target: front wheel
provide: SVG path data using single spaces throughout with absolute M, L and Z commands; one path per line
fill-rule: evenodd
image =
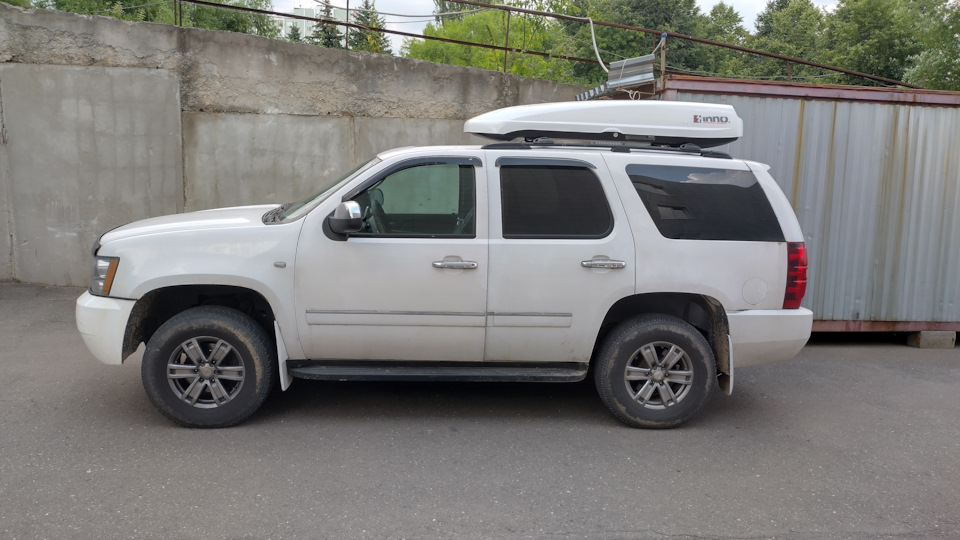
M 656 428 L 675 428 L 695 417 L 710 399 L 716 387 L 716 367 L 713 353 L 705 338 L 691 325 L 677 318 L 664 315 L 648 315 L 625 321 L 611 331 L 605 339 L 598 355 L 594 378 L 600 397 L 617 418 L 633 427 Z
M 268 335 L 252 318 L 236 310 L 220 306 L 200 306 L 177 314 L 160 327 L 146 345 L 141 368 L 141 375 L 146 393 L 152 404 L 168 419 L 183 426 L 211 428 L 235 425 L 249 417 L 259 408 L 270 392 L 276 368 L 275 354 Z

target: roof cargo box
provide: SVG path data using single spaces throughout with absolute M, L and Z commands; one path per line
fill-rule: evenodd
M 731 105 L 657 101 L 609 100 L 605 101 L 551 103 L 508 107 L 492 111 L 467 120 L 464 126 L 465 132 L 505 142 L 518 138 L 533 139 L 541 137 L 595 141 L 624 141 L 676 146 L 689 142 L 705 149 L 733 142 L 742 135 L 742 122 Z

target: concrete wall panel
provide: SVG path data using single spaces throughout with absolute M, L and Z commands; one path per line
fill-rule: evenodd
M 384 118 L 410 118 L 463 119 L 491 110 L 519 103 L 522 86 L 529 101 L 536 102 L 547 101 L 535 95 L 541 88 L 548 89 L 547 95 L 568 94 L 572 100 L 581 87 L 520 78 L 494 71 L 445 65 L 364 52 L 351 52 L 222 32 L 184 30 L 184 57 L 182 69 L 192 83 L 184 87 L 184 109 L 189 111 L 222 112 L 276 113 Z
M 489 141 L 463 132 L 463 120 L 409 119 L 377 118 L 355 118 L 354 123 L 355 157 L 358 162 L 385 150 L 407 146 L 481 144 Z
M 186 210 L 191 211 L 218 207 L 265 203 L 280 203 L 298 199 L 333 183 L 354 164 L 352 144 L 352 122 L 351 118 L 215 113 L 183 113 L 184 142 L 184 172 L 186 184 Z
M 128 22 L 105 16 L 82 16 L 70 13 L 37 9 L 23 9 L 0 2 L 0 62 L 64 65 L 176 69 L 180 59 L 178 44 L 179 28 L 170 25 Z
M 8 64 L 0 66 L 5 125 L 10 205 L 14 212 L 13 251 L 18 277 L 26 281 L 60 285 L 85 285 L 89 279 L 90 249 L 99 234 L 118 225 L 141 218 L 181 211 L 182 189 L 178 79 L 168 71 L 157 70 Z
M 7 157 L 6 132 L 3 117 L 2 80 L 2 73 L 0 73 L 0 281 L 10 280 L 14 278 L 13 254 L 11 240 L 11 233 L 12 217 L 9 196 L 9 162 Z

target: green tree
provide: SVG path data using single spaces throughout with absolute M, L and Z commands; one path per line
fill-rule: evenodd
M 295 43 L 302 43 L 303 41 L 300 28 L 298 25 L 294 24 L 295 25 L 291 25 L 285 37 L 287 41 Z
M 758 13 L 755 24 L 756 30 L 755 37 L 771 37 L 776 31 L 777 23 L 774 19 L 775 14 L 782 12 L 788 8 L 791 0 L 769 0 L 766 5 L 765 9 Z
M 279 38 L 280 30 L 270 17 L 266 15 L 247 13 L 241 11 L 186 4 L 182 4 L 183 14 L 183 25 L 198 28 L 239 32 L 258 35 L 271 38 Z M 273 9 L 271 0 L 233 0 L 229 2 L 219 2 L 221 3 L 269 11 Z
M 139 0 L 35 0 L 34 5 L 41 8 L 78 13 L 91 13 L 133 21 L 141 21 L 171 24 L 175 22 L 172 2 L 156 3 Z M 183 26 L 249 33 L 274 38 L 279 37 L 280 31 L 269 16 L 204 6 L 197 6 L 184 3 L 182 7 L 183 12 Z M 233 0 L 220 2 L 226 4 L 247 7 L 268 11 L 272 10 L 272 0 Z
M 747 41 L 749 47 L 765 51 L 815 62 L 821 62 L 824 43 L 824 13 L 809 0 L 772 0 L 758 16 L 756 34 Z M 744 67 L 748 76 L 753 76 L 785 79 L 789 76 L 802 78 L 823 75 L 820 69 L 798 64 L 790 64 L 789 71 L 785 61 L 750 55 L 744 58 Z
M 434 0 L 434 10 L 435 20 L 438 24 L 443 22 L 446 19 L 462 19 L 463 15 L 450 15 L 443 17 L 440 15 L 447 13 L 452 13 L 472 10 L 476 8 L 472 6 L 444 0 Z
M 960 4 L 953 2 L 940 2 L 935 7 L 919 14 L 917 18 L 921 30 L 918 32 L 922 50 L 908 59 L 910 66 L 905 73 L 906 82 L 933 89 L 960 91 Z
M 143 6 L 144 2 L 137 0 L 34 0 L 33 5 L 40 8 L 86 14 L 93 14 L 105 16 L 110 16 L 129 21 L 142 21 L 172 24 L 174 20 L 172 5 L 168 3 Z
M 441 42 L 432 40 L 411 40 L 407 39 L 401 51 L 401 56 L 455 65 L 469 66 L 494 70 L 502 70 L 504 65 L 504 51 Z M 506 15 L 503 11 L 490 11 L 466 15 L 459 19 L 446 19 L 439 25 L 428 24 L 423 35 L 441 37 L 462 41 L 501 46 L 506 45 Z M 544 25 L 541 17 L 525 17 L 513 15 L 511 19 L 509 47 L 524 50 L 532 50 L 567 55 L 572 52 L 557 43 L 556 37 L 562 34 L 558 28 Z M 554 58 L 511 52 L 507 58 L 507 71 L 516 75 L 568 82 L 572 82 L 572 73 L 568 62 Z
M 915 38 L 919 29 L 916 24 L 916 15 L 909 7 L 907 0 L 840 0 L 835 11 L 826 19 L 826 50 L 824 55 L 826 63 L 851 70 L 898 80 L 902 79 L 907 69 L 907 58 L 921 53 L 921 43 Z M 838 81 L 850 84 L 869 84 L 869 82 L 856 77 L 842 76 Z
M 337 25 L 320 21 L 315 24 L 313 31 L 309 39 L 311 43 L 327 48 L 340 49 L 344 49 L 344 38 Z M 322 19 L 327 20 L 333 20 L 332 9 L 330 4 L 324 4 L 322 15 Z
M 389 41 L 384 33 L 373 30 L 366 30 L 353 28 L 350 32 L 347 39 L 350 51 L 365 51 L 390 54 L 391 50 Z M 357 9 L 352 22 L 370 28 L 385 28 L 385 22 L 383 18 L 376 10 L 373 0 L 363 0 L 361 7 Z
M 750 33 L 742 26 L 742 16 L 731 6 L 719 1 L 712 9 L 707 20 L 703 27 L 703 38 L 731 45 L 746 46 Z M 705 55 L 707 60 L 703 70 L 711 74 L 735 77 L 743 76 L 745 69 L 745 53 L 719 47 L 707 47 Z
M 697 6 L 695 0 L 573 0 L 570 9 L 571 14 L 590 17 L 595 20 L 610 21 L 637 27 L 696 36 L 700 34 L 706 19 Z M 659 38 L 655 35 L 601 26 L 594 26 L 597 45 L 605 62 L 650 54 Z M 704 48 L 700 44 L 679 40 L 668 40 L 666 57 L 669 65 L 682 69 L 694 70 L 702 68 L 706 60 Z M 590 58 L 594 57 L 589 24 L 575 23 L 579 27 L 572 34 L 578 56 Z M 577 64 L 573 69 L 580 80 L 588 84 L 598 84 L 606 80 L 607 76 L 597 65 Z M 565 25 L 569 33 L 574 28 L 570 25 Z

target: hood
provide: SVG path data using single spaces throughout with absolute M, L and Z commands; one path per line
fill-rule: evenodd
M 100 245 L 113 241 L 138 236 L 203 230 L 237 228 L 256 226 L 263 226 L 262 217 L 267 211 L 277 207 L 276 204 L 264 205 L 225 208 L 170 215 L 146 219 L 127 224 L 109 231 L 101 236 Z

